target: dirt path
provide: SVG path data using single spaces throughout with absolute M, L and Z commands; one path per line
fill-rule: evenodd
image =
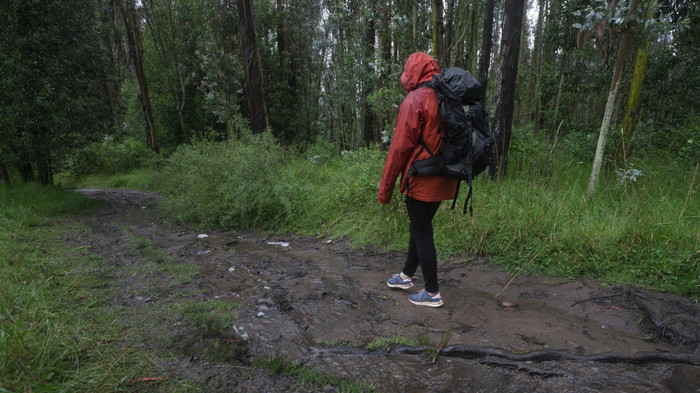
M 440 266 L 441 292 L 447 305 L 438 309 L 412 306 L 406 298 L 410 292 L 388 289 L 383 280 L 402 266 L 403 253 L 385 252 L 369 247 L 354 250 L 341 241 L 285 236 L 265 238 L 259 235 L 212 231 L 197 232 L 163 222 L 156 213 L 157 197 L 151 194 L 120 190 L 78 190 L 107 202 L 103 209 L 80 218 L 86 231 L 74 242 L 84 244 L 105 260 L 106 288 L 114 294 L 113 304 L 126 316 L 159 314 L 158 334 L 171 336 L 170 345 L 187 347 L 187 321 L 182 314 L 172 313 L 162 317 L 162 309 L 172 310 L 174 302 L 220 299 L 239 304 L 238 317 L 230 328 L 230 339 L 245 343 L 241 356 L 216 364 L 197 355 L 196 349 L 189 358 L 170 348 L 161 348 L 173 355 L 161 365 L 170 377 L 193 381 L 212 391 L 287 391 L 295 382 L 287 377 L 267 375 L 266 371 L 235 367 L 253 355 L 280 355 L 301 361 L 306 366 L 373 384 L 382 392 L 700 392 L 700 310 L 693 301 L 632 288 L 604 288 L 593 282 L 531 276 L 512 277 L 496 270 L 483 259 Z M 195 269 L 191 280 L 178 280 L 151 272 L 138 274 L 140 257 L 128 233 L 145 239 L 172 259 Z M 377 344 L 378 349 L 366 350 L 369 343 Z M 202 350 L 202 343 L 189 347 Z M 334 391 L 321 387 L 317 391 Z

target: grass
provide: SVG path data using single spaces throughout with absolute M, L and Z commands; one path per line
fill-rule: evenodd
M 0 272 L 3 279 L 0 283 L 0 392 L 21 391 L 83 391 L 88 387 L 93 387 L 98 391 L 114 391 L 132 378 L 131 366 L 144 360 L 133 354 L 130 349 L 112 347 L 108 345 L 120 332 L 109 323 L 115 316 L 107 310 L 95 317 L 94 310 L 103 308 L 104 298 L 93 296 L 94 289 L 100 285 L 96 277 L 89 273 L 97 261 L 84 249 L 69 249 L 61 239 L 62 231 L 53 224 L 55 219 L 95 206 L 94 201 L 58 188 L 33 185 L 25 185 L 12 188 L 0 188 Z
M 365 348 L 369 350 L 373 350 L 393 346 L 416 346 L 414 341 L 400 335 L 397 335 L 392 337 L 377 337 L 372 340 L 366 344 Z
M 20 184 L 10 188 L 0 186 L 0 324 L 0 393 L 18 392 L 133 391 L 166 391 L 171 392 L 202 391 L 201 383 L 168 373 L 163 367 L 195 356 L 206 364 L 241 365 L 249 369 L 247 347 L 232 331 L 231 326 L 237 316 L 237 304 L 215 299 L 205 299 L 192 283 L 197 267 L 178 263 L 154 247 L 150 241 L 127 228 L 122 228 L 142 261 L 134 266 L 109 267 L 86 247 L 70 246 L 65 238 L 86 233 L 85 229 L 64 219 L 94 207 L 98 202 L 58 187 L 45 187 L 34 184 Z M 130 273 L 147 281 L 171 282 L 172 286 L 143 288 L 138 292 L 144 296 L 166 295 L 158 304 L 132 309 L 114 303 L 113 298 L 123 298 L 122 288 L 113 289 L 104 282 L 111 279 L 109 269 L 119 269 L 119 274 L 128 278 Z M 362 385 L 323 374 L 295 363 L 285 368 L 285 373 L 301 388 L 317 384 L 337 386 L 343 392 L 374 391 Z M 149 280 L 148 276 L 158 274 L 160 280 Z
M 267 357 L 255 356 L 252 363 L 254 367 L 266 369 L 273 374 L 281 374 L 296 377 L 299 381 L 293 389 L 304 391 L 304 387 L 315 386 L 326 386 L 335 387 L 339 392 L 346 393 L 364 393 L 377 392 L 377 388 L 370 384 L 346 380 L 302 365 L 297 361 L 288 359 L 281 355 Z
M 483 176 L 475 179 L 473 200 L 474 216 L 463 215 L 461 209 L 467 191 L 463 186 L 457 210 L 450 210 L 446 201 L 435 218 L 435 239 L 441 259 L 469 261 L 472 257 L 487 256 L 506 272 L 527 274 L 541 273 L 568 278 L 588 277 L 613 285 L 633 285 L 698 298 L 700 293 L 700 207 L 695 196 L 700 185 L 698 169 L 677 161 L 670 155 L 648 155 L 633 166 L 642 176 L 620 178 L 616 173 L 602 173 L 594 200 L 585 198 L 591 164 L 575 160 L 563 150 L 524 148 L 517 143 L 530 143 L 527 137 L 514 141 L 509 175 L 494 183 Z M 379 206 L 375 199 L 386 153 L 375 147 L 337 155 L 329 144 L 320 143 L 304 154 L 281 148 L 268 136 L 249 137 L 240 140 L 183 147 L 153 178 L 153 187 L 167 196 L 164 206 L 167 215 L 187 225 L 247 230 L 254 229 L 273 232 L 296 232 L 313 236 L 331 236 L 349 238 L 357 245 L 372 244 L 399 250 L 404 249 L 407 239 L 407 219 L 401 195 L 396 191 L 390 205 Z

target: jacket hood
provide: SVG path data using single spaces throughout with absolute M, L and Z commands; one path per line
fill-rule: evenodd
M 404 70 L 401 76 L 400 80 L 402 84 L 407 91 L 412 91 L 424 83 L 430 81 L 433 75 L 441 72 L 440 68 L 436 60 L 428 54 L 421 52 L 417 52 L 410 55 L 404 66 Z

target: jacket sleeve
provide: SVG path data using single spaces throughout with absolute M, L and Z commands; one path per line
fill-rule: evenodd
M 423 121 L 423 115 L 420 103 L 412 91 L 406 98 L 400 107 L 393 138 L 389 151 L 379 186 L 378 199 L 379 204 L 387 204 L 391 199 L 397 178 L 405 169 L 418 143 Z

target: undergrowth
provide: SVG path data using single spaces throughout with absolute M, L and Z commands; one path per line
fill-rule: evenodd
M 700 180 L 697 168 L 681 165 L 668 156 L 649 156 L 644 160 L 628 165 L 623 172 L 604 173 L 598 184 L 596 197 L 589 201 L 585 196 L 591 164 L 572 159 L 565 150 L 550 149 L 546 141 L 531 137 L 514 140 L 509 175 L 494 182 L 484 175 L 474 181 L 473 216 L 461 214 L 467 187 L 462 189 L 455 211 L 445 201 L 435 219 L 435 238 L 440 255 L 445 262 L 458 255 L 464 257 L 488 256 L 503 269 L 524 274 L 543 273 L 573 278 L 586 277 L 616 285 L 631 284 L 697 298 L 700 294 L 700 210 L 695 196 Z M 279 146 L 269 134 L 251 135 L 221 143 L 203 142 L 182 148 L 172 156 L 156 176 L 154 184 L 166 197 L 165 210 L 170 217 L 192 226 L 299 233 L 348 238 L 358 245 L 371 243 L 393 249 L 405 249 L 408 224 L 402 197 L 396 190 L 390 204 L 379 206 L 376 197 L 386 152 L 375 147 L 337 154 L 330 144 L 319 142 L 304 154 Z
M 85 249 L 68 249 L 60 236 L 62 232 L 55 226 L 56 218 L 69 214 L 74 214 L 94 205 L 95 201 L 59 188 L 27 184 L 9 188 L 0 186 L 0 305 L 0 392 L 29 391 L 84 391 L 88 387 L 104 391 L 112 391 L 131 376 L 124 359 L 131 358 L 130 349 L 109 347 L 105 342 L 110 342 L 119 333 L 107 321 L 115 316 L 106 311 L 98 318 L 93 318 L 94 309 L 102 309 L 103 298 L 90 295 L 100 284 L 89 271 L 96 263 Z

